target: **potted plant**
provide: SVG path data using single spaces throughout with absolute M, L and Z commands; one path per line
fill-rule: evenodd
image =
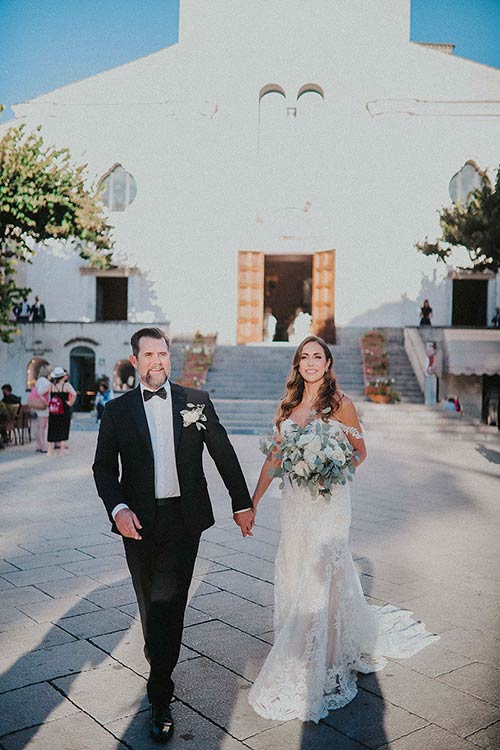
M 182 376 L 177 382 L 182 385 L 197 388 L 202 387 L 206 382 L 208 371 L 213 361 L 217 335 L 213 334 L 203 335 L 198 331 L 194 335 L 192 342 L 186 346 L 184 360 Z
M 369 400 L 378 403 L 394 403 L 400 401 L 400 395 L 394 387 L 394 379 L 390 378 L 377 378 L 377 379 L 369 381 L 365 387 L 365 393 Z
M 360 341 L 365 387 L 365 394 L 369 400 L 381 403 L 393 403 L 400 400 L 400 395 L 394 387 L 394 380 L 388 376 L 388 356 L 385 337 L 383 331 L 372 330 L 362 336 Z

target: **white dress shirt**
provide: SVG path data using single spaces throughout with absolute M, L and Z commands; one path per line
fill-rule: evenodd
M 180 487 L 177 472 L 174 440 L 172 402 L 170 384 L 168 379 L 163 386 L 167 394 L 167 398 L 153 397 L 143 403 L 149 430 L 150 437 L 153 450 L 154 464 L 155 498 L 161 498 L 176 497 L 180 496 Z M 121 502 L 113 509 L 112 514 L 113 520 L 120 509 L 129 507 Z M 141 398 L 146 387 L 140 382 Z
M 177 472 L 174 440 L 172 402 L 170 384 L 168 379 L 164 385 L 167 395 L 165 400 L 160 397 L 151 397 L 147 402 L 143 401 L 153 450 L 155 477 L 155 498 L 176 497 L 180 495 L 180 487 Z M 118 512 L 129 507 L 124 502 L 115 506 L 111 513 L 113 520 Z M 140 386 L 142 399 L 145 388 L 141 381 Z M 234 513 L 242 513 L 251 508 L 245 508 Z

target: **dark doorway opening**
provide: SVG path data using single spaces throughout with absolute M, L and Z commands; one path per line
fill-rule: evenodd
M 493 375 L 483 375 L 482 384 L 482 419 L 483 423 L 494 426 L 496 425 L 500 431 L 500 373 Z
M 487 325 L 487 301 L 488 281 L 479 279 L 454 279 L 453 286 L 452 325 L 457 326 L 483 327 Z
M 274 341 L 288 341 L 290 328 L 295 318 L 299 307 L 305 313 L 311 314 L 312 294 L 312 271 L 313 255 L 265 255 L 264 309 L 270 308 L 277 321 Z
M 96 278 L 96 321 L 105 321 L 110 320 L 114 321 L 127 320 L 128 314 L 128 277 L 110 277 L 104 276 Z
M 91 411 L 96 393 L 95 388 L 96 377 L 95 372 L 95 354 L 89 347 L 80 346 L 72 349 L 70 353 L 70 381 L 77 393 L 77 397 L 74 406 L 74 411 Z

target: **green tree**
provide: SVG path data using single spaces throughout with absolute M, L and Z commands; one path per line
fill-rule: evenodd
M 490 270 L 496 273 L 500 266 L 500 166 L 496 175 L 494 188 L 485 174 L 482 178 L 482 185 L 471 193 L 466 203 L 458 202 L 452 206 L 443 208 L 439 213 L 439 218 L 442 234 L 433 244 L 426 239 L 416 244 L 417 249 L 425 255 L 430 256 L 435 255 L 439 261 L 447 262 L 456 247 L 464 247 L 467 251 L 473 267 L 477 271 Z
M 35 254 L 50 240 L 71 240 L 72 247 L 94 267 L 106 268 L 110 265 L 112 245 L 111 226 L 107 223 L 96 185 L 87 185 L 86 165 L 73 166 L 68 148 L 59 149 L 45 146 L 39 127 L 33 132 L 28 132 L 23 125 L 9 129 L 0 141 L 0 341 L 11 342 L 17 327 L 10 322 L 12 307 L 23 299 L 31 290 L 17 286 L 16 271 L 19 263 L 30 262 Z

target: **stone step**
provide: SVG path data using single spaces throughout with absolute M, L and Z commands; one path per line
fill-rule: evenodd
M 215 357 L 207 379 L 206 388 L 215 399 L 253 399 L 257 401 L 263 399 L 278 400 L 283 394 L 286 380 L 290 369 L 295 347 L 287 345 L 272 345 L 230 346 L 217 347 Z M 363 392 L 364 385 L 362 376 L 359 346 L 357 338 L 348 345 L 339 345 L 330 347 L 334 357 L 336 372 L 339 381 L 346 392 L 359 394 Z

